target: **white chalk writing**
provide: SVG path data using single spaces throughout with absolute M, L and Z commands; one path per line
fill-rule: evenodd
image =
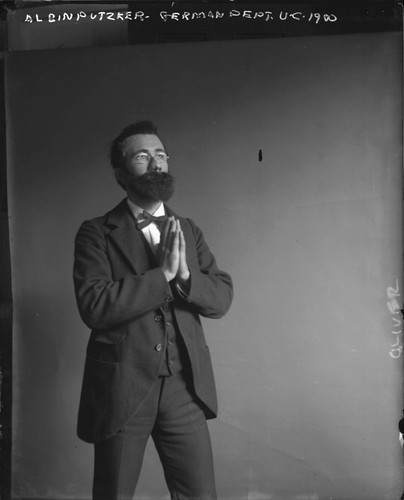
M 337 15 L 330 13 L 306 12 L 297 11 L 293 12 L 286 11 L 254 10 L 245 9 L 243 10 L 232 9 L 228 10 L 212 10 L 190 11 L 169 11 L 163 10 L 158 13 L 159 18 L 164 22 L 177 21 L 223 20 L 234 18 L 244 19 L 248 21 L 256 21 L 267 22 L 274 21 L 307 22 L 316 24 L 323 23 L 333 23 L 338 20 Z M 89 12 L 81 11 L 73 13 L 72 12 L 50 13 L 42 16 L 38 14 L 26 14 L 23 22 L 28 24 L 46 22 L 50 23 L 67 22 L 72 22 L 76 23 L 86 21 L 146 21 L 152 17 L 143 11 L 97 11 Z
M 391 357 L 395 359 L 400 358 L 403 352 L 402 333 L 402 316 L 401 307 L 399 303 L 398 298 L 401 296 L 399 286 L 399 282 L 396 277 L 396 282 L 395 287 L 387 287 L 387 298 L 389 299 L 387 303 L 387 307 L 392 317 L 393 326 L 392 333 L 395 336 L 389 353 Z

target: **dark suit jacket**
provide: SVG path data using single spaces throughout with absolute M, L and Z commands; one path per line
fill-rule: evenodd
M 164 358 L 164 349 L 159 351 L 154 348 L 158 344 L 165 346 L 164 322 L 155 321 L 155 313 L 164 314 L 167 304 L 174 303 L 176 320 L 190 359 L 196 394 L 203 403 L 207 419 L 217 416 L 217 399 L 209 351 L 202 329 L 199 316 L 218 318 L 225 314 L 230 306 L 233 295 L 231 277 L 218 269 L 215 259 L 204 240 L 202 233 L 192 220 L 178 217 L 166 206 L 167 215 L 174 215 L 180 220 L 186 243 L 187 261 L 191 276 L 191 282 L 188 299 L 184 301 L 169 284 L 160 268 L 151 266 L 143 235 L 136 227 L 126 201 L 124 199 L 118 206 L 103 216 L 84 222 L 79 229 L 75 243 L 74 283 L 79 311 L 84 322 L 92 330 L 88 345 L 78 419 L 78 436 L 86 442 L 98 442 L 117 433 L 138 408 L 158 378 Z

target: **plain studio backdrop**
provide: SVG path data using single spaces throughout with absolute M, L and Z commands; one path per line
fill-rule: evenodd
M 402 337 L 397 303 L 401 301 L 401 90 L 401 33 L 299 38 L 10 53 L 6 58 L 9 190 L 14 307 L 13 496 L 25 499 L 81 499 L 90 498 L 93 450 L 74 435 L 86 344 L 90 332 L 80 320 L 72 291 L 73 238 L 82 220 L 100 215 L 116 205 L 125 194 L 115 182 L 107 159 L 110 141 L 126 124 L 141 119 L 155 120 L 170 155 L 170 168 L 176 179 L 176 194 L 170 204 L 178 213 L 193 218 L 200 226 L 220 265 L 234 277 L 235 299 L 230 313 L 221 320 L 204 320 L 217 380 L 221 416 L 209 423 L 213 441 L 219 497 L 224 500 L 360 500 L 396 500 L 402 492 L 402 455 L 396 425 L 401 416 Z M 136 498 L 157 500 L 168 496 L 156 451 L 149 445 Z

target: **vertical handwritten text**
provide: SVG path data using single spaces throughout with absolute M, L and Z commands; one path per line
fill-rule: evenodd
M 401 296 L 399 288 L 399 283 L 397 277 L 395 287 L 387 287 L 387 296 L 388 298 L 387 307 L 392 317 L 393 329 L 392 327 L 393 342 L 391 345 L 390 353 L 389 353 L 391 357 L 396 359 L 401 357 L 403 351 L 402 334 L 402 320 L 401 307 L 398 298 Z

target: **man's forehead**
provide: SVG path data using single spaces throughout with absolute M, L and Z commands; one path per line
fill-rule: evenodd
M 128 153 L 143 150 L 163 150 L 165 149 L 163 144 L 157 135 L 153 134 L 135 134 L 127 137 L 123 143 L 123 152 L 127 154 Z

